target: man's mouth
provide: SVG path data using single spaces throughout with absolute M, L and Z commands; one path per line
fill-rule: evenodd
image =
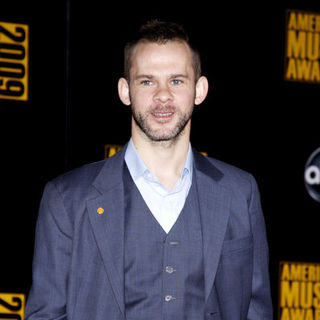
M 170 118 L 175 114 L 172 112 L 156 112 L 152 113 L 153 116 L 158 119 L 166 119 Z

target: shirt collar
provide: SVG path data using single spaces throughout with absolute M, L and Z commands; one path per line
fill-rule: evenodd
M 129 141 L 126 151 L 125 156 L 125 160 L 130 173 L 134 181 L 135 181 L 139 178 L 144 176 L 150 173 L 152 174 L 151 172 L 144 163 L 140 156 L 139 155 L 133 143 L 132 138 Z M 192 177 L 193 167 L 193 155 L 191 145 L 189 142 L 189 147 L 188 152 L 183 171 L 182 172 L 182 178 L 187 174 L 189 174 L 190 178 Z

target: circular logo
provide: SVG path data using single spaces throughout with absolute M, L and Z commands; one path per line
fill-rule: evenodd
M 317 149 L 317 150 L 313 152 L 311 156 L 309 158 L 306 164 L 304 177 L 306 189 L 312 198 L 320 202 L 320 148 Z

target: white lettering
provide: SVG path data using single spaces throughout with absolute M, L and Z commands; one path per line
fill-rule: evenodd
M 308 167 L 305 172 L 305 178 L 306 182 L 310 185 L 319 185 L 320 183 L 320 170 L 317 166 L 313 165 L 309 167 Z

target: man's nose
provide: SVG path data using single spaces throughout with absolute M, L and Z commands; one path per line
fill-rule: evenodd
M 154 100 L 157 101 L 164 103 L 170 100 L 172 100 L 173 96 L 171 91 L 167 84 L 163 84 L 161 86 L 160 84 L 154 96 Z

